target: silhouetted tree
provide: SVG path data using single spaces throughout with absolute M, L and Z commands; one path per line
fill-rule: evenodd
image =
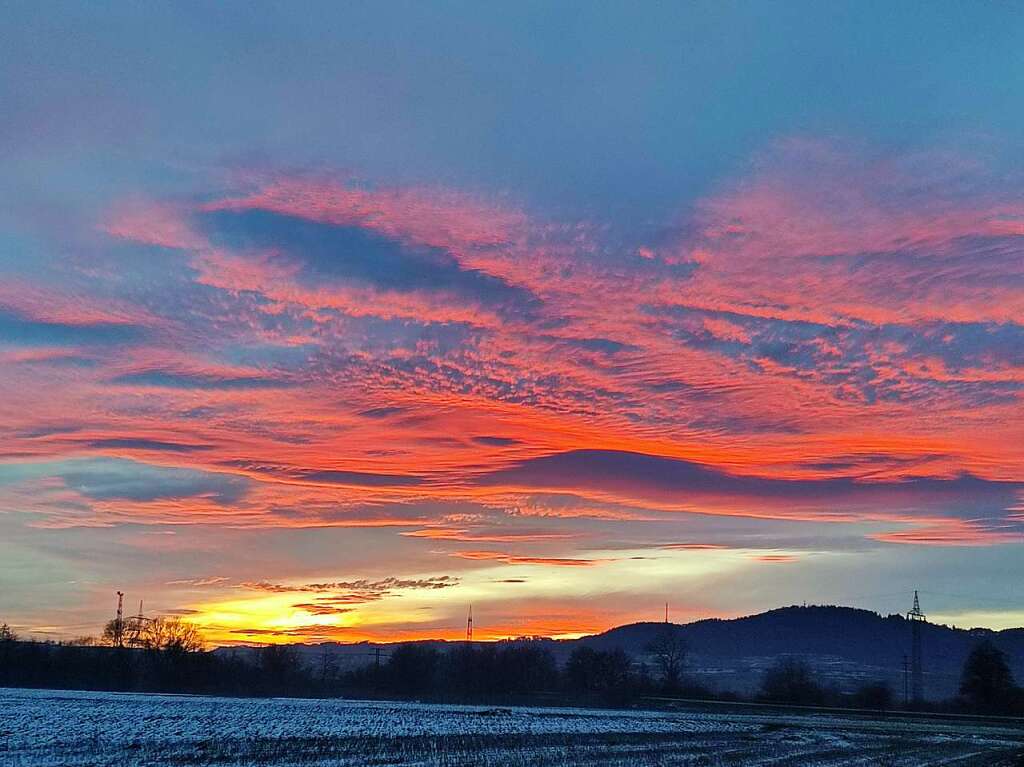
M 198 627 L 175 616 L 165 616 L 139 622 L 133 617 L 119 622 L 114 618 L 105 623 L 100 642 L 108 646 L 116 646 L 120 640 L 124 645 L 138 648 L 190 652 L 198 652 L 204 648 L 204 641 Z
M 147 622 L 140 633 L 140 642 L 142 646 L 158 650 L 182 652 L 198 652 L 204 648 L 204 641 L 198 628 L 193 624 L 176 617 L 158 617 Z
M 572 652 L 566 665 L 565 672 L 570 689 L 579 692 L 588 692 L 598 689 L 602 683 L 599 668 L 599 659 L 601 652 L 588 647 L 577 647 Z
M 495 655 L 496 672 L 495 677 L 498 683 L 494 692 L 501 694 L 518 694 L 549 690 L 557 684 L 558 675 L 557 666 L 551 653 L 540 643 L 527 640 L 500 644 Z
M 298 658 L 294 650 L 286 645 L 268 645 L 258 650 L 257 661 L 261 685 L 265 693 L 282 694 L 291 691 L 295 688 L 300 669 Z
M 567 685 L 570 691 L 579 694 L 594 696 L 609 702 L 621 701 L 630 692 L 630 658 L 620 649 L 602 651 L 584 646 L 575 648 L 568 659 L 565 670 Z
M 978 713 L 1009 713 L 1019 704 L 1020 692 L 1016 685 L 1004 653 L 989 641 L 985 640 L 975 646 L 965 662 L 962 672 L 960 686 L 960 696 L 967 707 Z
M 478 697 L 482 694 L 484 686 L 484 678 L 480 671 L 481 663 L 480 657 L 481 653 L 475 645 L 466 642 L 449 650 L 444 657 L 443 672 L 444 684 L 453 696 L 461 700 L 468 700 Z
M 0 685 L 4 684 L 4 679 L 8 676 L 10 667 L 14 661 L 16 655 L 15 651 L 18 645 L 18 637 L 10 627 L 5 623 L 0 626 Z
M 660 675 L 660 682 L 665 692 L 676 692 L 680 690 L 688 647 L 685 640 L 679 633 L 676 627 L 666 623 L 655 639 L 648 645 L 648 650 L 654 657 L 655 663 Z
M 387 670 L 388 686 L 392 691 L 404 696 L 415 696 L 436 693 L 435 682 L 438 676 L 439 654 L 435 649 L 426 645 L 418 644 L 403 644 L 394 649 L 388 661 Z
M 119 623 L 116 619 L 110 619 L 105 624 L 101 636 L 101 642 L 108 646 L 114 646 L 118 644 L 118 638 L 121 634 L 123 626 L 123 621 Z
M 460 700 L 506 699 L 512 696 L 521 696 L 539 692 L 552 691 L 558 687 L 560 676 L 554 658 L 543 641 L 525 638 L 483 645 L 461 644 L 451 648 L 439 660 L 437 678 L 434 683 L 433 693 Z
M 857 689 L 852 698 L 851 702 L 854 707 L 882 711 L 891 709 L 893 697 L 891 689 L 887 683 L 879 681 L 866 684 Z
M 811 667 L 804 661 L 792 658 L 785 658 L 780 660 L 765 672 L 761 685 L 761 698 L 766 701 L 802 705 L 819 705 L 824 702 L 825 692 L 815 679 Z

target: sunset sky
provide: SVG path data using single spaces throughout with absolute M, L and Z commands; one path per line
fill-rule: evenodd
M 905 613 L 917 588 L 930 619 L 959 625 L 1024 626 L 1024 97 L 1024 11 L 1005 3 L 259 3 L 12 3 L 0 31 L 0 621 L 39 639 L 98 634 L 124 590 L 129 611 L 186 616 L 215 643 L 462 637 L 470 603 L 480 639 L 522 634 L 575 635 L 662 616 L 667 601 L 674 621 L 743 614 L 806 601 Z

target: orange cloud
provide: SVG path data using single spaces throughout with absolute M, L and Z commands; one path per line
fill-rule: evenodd
M 0 405 L 7 463 L 88 462 L 42 474 L 26 469 L 0 489 L 5 501 L 48 527 L 142 523 L 285 527 L 393 528 L 406 542 L 552 543 L 610 534 L 615 525 L 663 525 L 685 513 L 843 523 L 977 518 L 972 540 L 995 543 L 1014 534 L 1024 452 L 1019 385 L 1023 379 L 1019 238 L 1024 236 L 1024 210 L 992 182 L 963 190 L 929 157 L 869 159 L 825 143 L 786 142 L 760 159 L 749 176 L 721 187 L 657 242 L 612 243 L 601 222 L 554 222 L 488 199 L 435 188 L 364 187 L 325 177 L 265 173 L 246 176 L 244 189 L 212 190 L 199 201 L 130 202 L 109 213 L 102 229 L 122 247 L 156 247 L 169 274 L 163 295 L 90 296 L 13 281 L 0 290 L 0 319 L 28 341 L 2 353 L 6 398 Z M 130 467 L 164 489 L 158 494 L 99 492 L 97 480 Z M 537 474 L 537 467 L 575 454 L 598 468 Z M 877 540 L 953 541 L 957 534 L 900 532 Z M 615 467 L 597 456 L 646 455 L 643 465 Z M 682 464 L 705 474 L 697 485 L 671 478 Z M 110 329 L 141 328 L 128 344 Z
M 466 529 L 426 528 L 426 529 L 402 532 L 401 535 L 408 537 L 451 541 L 501 543 L 510 542 L 530 542 L 535 541 L 558 540 L 574 537 L 574 534 L 564 533 L 542 532 L 502 533 L 480 531 L 476 532 Z
M 608 559 L 567 558 L 551 557 L 520 556 L 493 551 L 465 551 L 453 552 L 449 556 L 476 561 L 495 561 L 512 565 L 530 565 L 580 567 L 588 567 L 612 561 L 614 560 Z

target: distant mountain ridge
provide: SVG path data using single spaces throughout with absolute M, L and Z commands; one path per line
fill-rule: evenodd
M 911 630 L 909 621 L 900 615 L 883 616 L 869 610 L 837 606 L 792 606 L 734 619 L 706 619 L 682 625 L 651 622 L 629 624 L 575 640 L 543 640 L 559 662 L 564 662 L 575 647 L 583 646 L 605 650 L 621 649 L 639 661 L 646 661 L 651 643 L 669 629 L 685 641 L 688 648 L 687 672 L 713 689 L 748 694 L 755 692 L 765 669 L 781 656 L 799 656 L 812 665 L 824 681 L 847 690 L 869 681 L 886 681 L 897 695 L 903 694 L 904 656 L 910 656 Z M 926 622 L 922 635 L 926 697 L 936 699 L 955 695 L 962 666 L 972 647 L 982 639 L 989 639 L 1007 654 L 1017 681 L 1024 681 L 1024 627 L 1004 630 L 964 629 Z M 400 643 L 328 643 L 293 646 L 311 662 L 327 653 L 346 666 L 371 662 L 378 648 L 385 653 Z M 418 640 L 442 648 L 461 644 L 442 640 Z M 220 648 L 218 652 L 246 652 L 237 648 Z
M 840 655 L 851 660 L 876 663 L 880 658 L 897 652 L 901 662 L 903 652 L 910 652 L 910 623 L 901 615 L 882 616 L 869 610 L 837 606 L 792 606 L 734 619 L 707 619 L 675 626 L 675 630 L 688 641 L 692 651 L 712 657 L 727 657 L 741 655 Z M 939 624 L 924 623 L 922 639 L 936 661 L 961 658 L 982 637 L 990 639 L 1011 655 L 1024 653 L 1024 628 L 1001 630 L 955 628 Z M 659 631 L 663 631 L 664 623 L 647 622 L 627 625 L 577 640 L 596 647 L 620 647 L 628 651 L 650 642 Z
M 863 681 L 884 680 L 897 692 L 902 692 L 904 655 L 910 656 L 911 624 L 901 615 L 883 616 L 868 610 L 836 606 L 792 606 L 734 619 L 706 619 L 672 628 L 686 642 L 690 652 L 689 670 L 722 689 L 752 692 L 764 668 L 780 656 L 798 656 L 806 659 L 828 680 L 847 688 Z M 927 697 L 948 697 L 956 692 L 962 665 L 973 646 L 983 638 L 991 641 L 1007 653 L 1013 670 L 1019 681 L 1024 677 L 1024 629 L 1018 628 L 996 631 L 985 629 L 962 629 L 927 622 L 922 628 L 922 643 Z M 639 623 L 619 627 L 577 641 L 602 650 L 620 648 L 632 654 L 641 653 L 664 629 L 664 623 Z

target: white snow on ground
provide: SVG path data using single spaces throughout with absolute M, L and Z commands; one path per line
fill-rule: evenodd
M 9 689 L 0 691 L 0 736 L 12 750 L 27 748 L 46 740 L 53 743 L 98 739 L 118 742 L 159 739 L 177 740 L 218 737 L 355 736 L 378 735 L 391 737 L 412 735 L 557 733 L 564 734 L 689 732 L 759 729 L 756 724 L 723 721 L 714 715 L 559 708 L 504 708 L 391 702 L 274 698 L 266 699 Z
M 851 717 L 705 712 L 653 712 L 552 708 L 504 708 L 339 700 L 259 699 L 0 689 L 0 766 L 47 767 L 51 765 L 206 764 L 361 764 L 372 758 L 376 764 L 521 764 L 528 754 L 530 764 L 889 764 L 924 765 L 1020 747 L 1024 739 L 1020 730 L 936 722 L 874 721 Z

